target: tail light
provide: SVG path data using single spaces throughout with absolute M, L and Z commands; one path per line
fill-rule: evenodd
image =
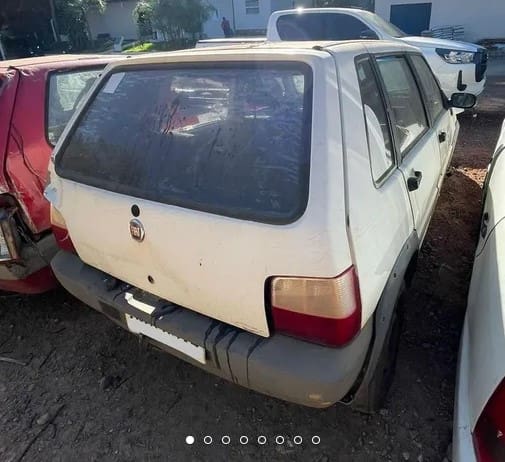
M 505 380 L 500 384 L 487 404 L 478 420 L 473 436 L 476 455 L 479 462 L 496 462 L 505 461 Z
M 63 250 L 71 252 L 76 253 L 75 247 L 74 246 L 69 235 L 65 221 L 63 217 L 60 212 L 51 205 L 50 212 L 50 219 L 52 227 L 53 232 L 57 243 L 59 247 Z
M 361 302 L 360 298 L 358 280 L 354 267 L 352 267 L 335 278 L 313 278 L 279 277 L 273 278 L 271 286 L 271 300 L 273 321 L 276 331 L 313 342 L 331 346 L 342 346 L 351 341 L 359 331 L 361 327 Z

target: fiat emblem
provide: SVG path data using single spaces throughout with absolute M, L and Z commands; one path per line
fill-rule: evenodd
M 138 242 L 142 242 L 144 239 L 145 235 L 145 231 L 142 223 L 137 219 L 132 219 L 129 224 L 130 233 L 132 238 Z

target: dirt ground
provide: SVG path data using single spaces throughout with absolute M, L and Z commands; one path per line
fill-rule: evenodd
M 277 460 L 284 461 L 440 461 L 450 457 L 454 389 L 458 344 L 464 313 L 480 211 L 481 185 L 505 110 L 505 78 L 495 77 L 489 84 L 485 95 L 475 113 L 461 117 L 461 132 L 458 147 L 422 252 L 416 277 L 407 297 L 407 311 L 396 376 L 386 406 L 376 416 L 364 416 L 342 405 L 322 411 L 299 407 L 257 394 L 219 379 L 161 352 L 140 350 L 134 337 L 60 290 L 43 296 L 0 296 L 0 356 L 12 358 L 22 363 L 0 362 L 0 461 L 53 461 L 94 460 L 233 461 Z M 281 434 L 287 439 L 283 445 L 276 445 L 273 438 Z M 243 446 L 238 441 L 239 435 L 247 435 L 251 441 Z M 229 446 L 219 442 L 223 434 L 232 437 Z M 255 441 L 260 434 L 268 438 L 263 447 Z M 204 435 L 213 436 L 214 444 L 204 445 Z M 293 444 L 296 434 L 303 438 L 302 445 Z M 320 445 L 312 444 L 311 437 L 319 435 Z M 188 435 L 195 436 L 192 446 L 185 442 Z

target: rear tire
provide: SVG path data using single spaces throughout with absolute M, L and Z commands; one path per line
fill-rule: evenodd
M 399 345 L 400 336 L 402 328 L 404 314 L 403 303 L 403 296 L 405 292 L 405 285 L 403 283 L 394 308 L 390 324 L 373 374 L 367 386 L 367 391 L 362 400 L 353 407 L 357 410 L 369 414 L 375 413 L 382 408 L 393 380 L 396 367 Z

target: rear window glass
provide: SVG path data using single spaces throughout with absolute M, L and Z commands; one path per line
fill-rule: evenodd
M 56 144 L 67 123 L 73 114 L 78 104 L 82 98 L 92 86 L 101 71 L 100 69 L 84 70 L 65 72 L 59 72 L 51 74 L 49 80 L 49 90 L 47 112 L 47 138 L 52 145 Z
M 280 16 L 277 21 L 277 29 L 281 40 L 307 41 L 308 40 L 330 40 L 334 41 L 359 39 L 361 35 L 369 30 L 369 29 L 362 21 L 355 17 L 347 14 L 331 13 L 308 13 L 304 14 L 288 14 Z
M 233 217 L 270 223 L 288 223 L 297 219 L 305 210 L 308 193 L 312 91 L 311 67 L 300 63 L 272 63 L 263 65 L 238 63 L 232 65 L 180 68 L 166 66 L 147 69 L 135 69 L 111 74 L 87 109 L 57 160 L 57 170 L 60 175 L 89 185 L 132 196 Z

